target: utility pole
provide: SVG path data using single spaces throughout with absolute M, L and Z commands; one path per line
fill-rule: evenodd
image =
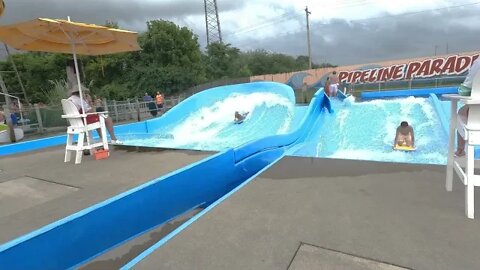
M 308 10 L 308 6 L 307 5 L 305 9 L 306 17 L 307 35 L 308 52 L 309 64 L 309 69 L 312 69 L 311 53 L 310 36 L 309 18 L 309 15 L 312 13 Z
M 437 55 L 437 51 L 438 45 L 433 46 L 435 47 L 435 57 Z
M 450 53 L 447 51 L 449 51 L 448 42 L 446 44 L 446 54 Z

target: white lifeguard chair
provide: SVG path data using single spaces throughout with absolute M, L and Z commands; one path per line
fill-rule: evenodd
M 85 114 L 80 114 L 76 106 L 70 101 L 66 99 L 62 99 L 61 103 L 65 114 L 61 116 L 69 121 L 69 125 L 67 129 L 67 138 L 64 162 L 69 162 L 71 159 L 71 153 L 76 152 L 75 164 L 81 163 L 83 154 L 83 150 L 89 150 L 92 156 L 93 152 L 96 147 L 103 147 L 104 150 L 108 150 L 108 145 L 105 122 L 104 120 L 106 112 L 89 113 Z M 99 121 L 91 124 L 86 124 L 84 120 L 85 117 L 91 114 L 99 114 Z M 95 143 L 91 131 L 101 129 L 100 141 Z M 74 142 L 74 135 L 78 135 L 77 143 Z M 85 143 L 85 138 L 87 142 Z
M 465 209 L 467 217 L 473 219 L 474 217 L 474 186 L 480 186 L 480 175 L 475 174 L 475 167 L 474 146 L 480 146 L 480 72 L 477 72 L 473 80 L 471 96 L 463 96 L 455 94 L 443 95 L 442 97 L 451 101 L 451 115 L 449 131 L 449 147 L 446 176 L 446 191 L 452 191 L 453 171 L 455 171 L 465 186 Z M 454 153 L 455 149 L 455 137 L 457 132 L 466 140 L 466 154 L 462 157 L 455 157 Z M 469 111 L 466 123 L 457 115 L 457 103 L 459 102 L 469 106 Z

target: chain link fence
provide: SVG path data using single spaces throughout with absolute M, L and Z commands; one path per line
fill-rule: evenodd
M 129 99 L 125 101 L 107 100 L 102 100 L 101 104 L 97 104 L 96 111 L 108 111 L 109 116 L 115 124 L 126 123 L 151 119 L 162 115 L 176 105 L 188 97 L 204 90 L 218 86 L 248 82 L 250 78 L 246 77 L 245 78 L 222 80 L 195 86 L 175 96 L 165 97 L 163 105 L 160 109 L 153 101 L 144 101 L 143 98 L 133 99 Z M 13 113 L 17 118 L 17 126 L 23 129 L 27 139 L 32 139 L 64 133 L 68 125 L 67 120 L 62 118 L 63 111 L 61 104 L 55 105 L 33 104 L 35 105 L 25 105 L 20 108 L 8 108 L 4 103 L 0 103 L 0 107 L 8 114 Z
M 395 90 L 406 89 L 432 88 L 441 87 L 458 86 L 465 80 L 466 76 L 444 76 L 446 77 L 426 78 L 420 78 L 408 80 L 391 81 L 371 83 L 356 84 L 346 85 L 348 91 L 353 94 L 362 92 L 375 91 Z
M 57 133 L 64 133 L 68 124 L 67 120 L 62 118 L 63 110 L 60 104 L 48 106 L 36 104 L 13 109 L 8 107 L 4 104 L 0 104 L 4 111 L 13 114 L 17 119 L 17 126 L 22 128 L 27 138 L 32 138 L 48 136 Z M 162 107 L 157 106 L 154 101 L 144 101 L 141 99 L 130 99 L 126 101 L 104 100 L 96 107 L 96 111 L 108 111 L 108 114 L 114 123 L 124 123 L 147 120 L 160 116 L 186 98 L 185 94 L 180 96 L 165 98 Z
M 345 92 L 347 94 L 351 94 L 355 96 L 359 96 L 361 92 L 383 91 L 398 90 L 427 88 L 448 87 L 455 87 L 460 85 L 465 80 L 466 76 L 444 76 L 446 77 L 428 78 L 420 78 L 408 80 L 390 81 L 384 82 L 368 83 L 346 84 L 341 84 L 339 87 L 339 91 Z M 295 89 L 295 94 L 297 103 L 308 104 L 311 100 L 318 89 L 311 88 L 303 92 L 302 89 Z

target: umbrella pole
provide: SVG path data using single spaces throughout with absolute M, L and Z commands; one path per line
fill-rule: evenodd
M 80 97 L 82 110 L 82 114 L 86 114 L 87 112 L 85 111 L 84 104 L 83 94 L 81 86 L 81 82 L 78 65 L 76 53 L 76 47 L 74 43 L 72 43 L 73 53 L 74 63 L 77 81 Z M 84 122 L 85 126 L 86 124 L 86 118 L 83 118 Z
M 84 106 L 82 89 L 81 86 L 81 82 L 78 65 L 76 53 L 76 49 L 75 40 L 67 35 L 67 37 L 69 37 L 72 43 L 72 51 L 74 60 L 74 64 L 77 81 L 79 92 L 81 104 L 82 112 L 82 114 L 86 114 Z M 86 126 L 86 118 L 83 118 L 84 123 Z M 68 21 L 70 22 L 70 16 L 67 16 Z

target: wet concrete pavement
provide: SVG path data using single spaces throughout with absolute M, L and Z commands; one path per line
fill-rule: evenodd
M 475 220 L 468 220 L 464 214 L 464 190 L 457 178 L 453 192 L 445 191 L 445 166 L 386 163 L 364 161 L 286 157 L 201 217 L 195 222 L 136 265 L 135 269 L 304 269 L 295 267 L 307 266 L 311 269 L 333 269 L 327 267 L 340 258 L 339 254 L 347 254 L 359 265 L 361 260 L 369 262 L 372 267 L 367 269 L 429 269 L 433 270 L 450 269 L 480 269 L 480 258 L 477 253 L 480 248 L 480 216 Z M 303 245 L 309 245 L 318 249 L 299 254 Z M 384 268 L 373 267 L 382 264 Z M 320 254 L 324 258 L 318 261 Z M 480 205 L 477 200 L 477 210 Z
M 64 147 L 56 147 L 43 150 L 0 158 L 0 243 L 4 243 L 17 237 L 74 213 L 134 187 L 209 156 L 212 152 L 174 150 L 136 151 L 122 149 L 113 150 L 109 159 L 95 161 L 92 157 L 85 156 L 79 165 L 63 162 Z

